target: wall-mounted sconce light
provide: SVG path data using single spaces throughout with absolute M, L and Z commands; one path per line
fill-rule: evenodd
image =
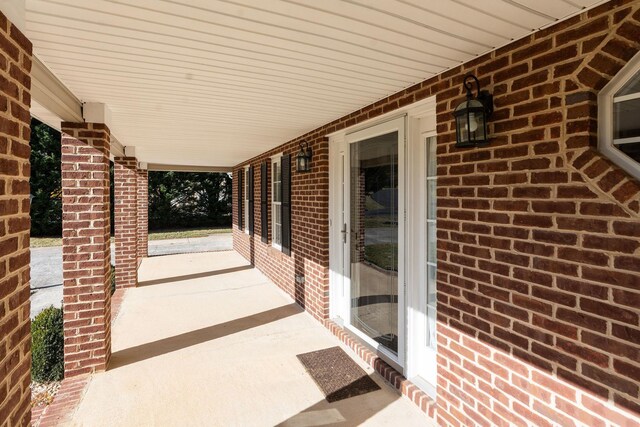
M 298 155 L 296 160 L 297 166 L 297 172 L 306 172 L 310 171 L 310 161 L 312 157 L 312 151 L 307 142 L 304 141 L 300 143 L 300 151 Z
M 493 112 L 493 97 L 489 92 L 480 90 L 480 85 L 476 76 L 470 74 L 465 76 L 463 84 L 467 91 L 466 95 L 467 99 L 456 107 L 453 113 L 456 121 L 456 147 L 470 147 L 488 143 L 487 124 L 487 120 Z M 472 91 L 474 81 L 476 88 L 476 96 L 474 99 Z

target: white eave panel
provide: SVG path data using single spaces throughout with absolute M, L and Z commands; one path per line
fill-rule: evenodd
M 26 34 L 34 42 L 34 50 L 52 72 L 80 101 L 104 103 L 110 107 L 120 143 L 135 147 L 139 160 L 154 164 L 229 167 L 396 92 L 507 43 L 602 1 L 576 0 L 370 0 L 135 0 L 27 0 Z M 34 114 L 47 115 L 36 99 Z

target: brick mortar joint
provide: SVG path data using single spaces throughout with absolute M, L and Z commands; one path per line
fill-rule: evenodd
M 593 191 L 603 198 L 613 203 L 622 209 L 633 218 L 640 218 L 640 213 L 634 211 L 628 207 L 626 203 L 619 202 L 612 194 L 617 185 L 608 192 L 606 192 L 597 185 L 596 179 L 602 177 L 602 174 L 593 179 L 586 175 L 583 169 L 596 160 L 592 160 L 581 169 L 575 167 L 569 158 L 569 153 L 573 153 L 573 160 L 583 153 L 590 150 L 594 153 L 596 159 L 604 159 L 610 162 L 608 158 L 602 154 L 599 150 L 588 146 L 585 150 L 572 150 L 566 149 L 562 152 L 561 157 L 564 163 L 564 168 L 556 168 L 563 169 L 568 172 L 577 172 L 585 181 Z M 575 83 L 584 91 L 594 92 L 594 89 L 588 86 L 577 78 L 577 75 L 587 67 L 590 61 L 594 59 L 599 53 L 603 53 L 602 48 L 613 39 L 618 38 L 617 30 L 628 21 L 633 20 L 633 14 L 640 9 L 640 4 L 636 5 L 631 5 L 631 10 L 626 18 L 612 26 L 611 22 L 615 13 L 630 6 L 622 5 L 606 13 L 609 20 L 610 27 L 602 41 L 588 54 L 584 56 L 581 65 L 572 73 L 563 77 L 563 80 L 571 79 Z M 569 107 L 566 104 L 566 95 L 562 100 L 562 114 L 567 117 Z M 561 128 L 561 137 L 562 141 L 567 141 L 567 129 L 566 122 Z M 588 12 L 584 12 L 584 18 L 579 21 L 574 27 L 584 24 Z M 617 165 L 612 164 L 612 168 L 622 171 Z M 555 34 L 549 37 L 555 37 Z M 630 180 L 631 178 L 625 173 Z
M 638 10 L 640 10 L 640 5 L 631 5 L 631 10 L 627 17 L 614 25 L 610 25 L 615 13 L 630 6 L 628 5 L 622 5 L 608 12 L 606 16 L 609 18 L 609 28 L 605 34 L 606 35 L 600 43 L 592 49 L 592 51 L 583 57 L 582 64 L 573 72 L 563 77 L 565 80 L 569 78 L 580 87 L 580 89 L 593 92 L 593 88 L 588 86 L 584 83 L 577 79 L 578 74 L 586 68 L 591 61 L 599 54 L 607 54 L 603 50 L 604 46 L 613 39 L 618 38 L 617 31 L 624 24 L 633 19 L 633 14 Z M 577 23 L 574 27 L 582 24 L 589 19 L 584 19 Z M 584 40 L 580 40 L 575 43 L 578 43 Z M 584 12 L 585 16 L 589 12 Z
M 598 160 L 606 160 L 610 165 L 608 170 L 617 170 L 623 172 L 628 179 L 634 181 L 634 179 L 612 162 L 597 149 L 592 147 L 587 147 L 586 149 L 580 150 L 566 150 L 563 157 L 565 161 L 565 167 L 568 172 L 577 172 L 582 178 L 592 191 L 596 192 L 600 197 L 611 202 L 623 210 L 629 215 L 631 219 L 640 219 L 640 213 L 634 211 L 628 207 L 628 203 L 622 203 L 615 198 L 612 193 L 619 187 L 622 182 L 613 187 L 608 193 L 602 190 L 596 181 L 607 173 L 601 174 L 592 179 L 583 170 Z M 594 153 L 595 157 L 580 169 L 573 165 L 571 161 L 567 160 L 567 156 L 569 152 L 574 153 L 575 158 L 588 150 Z

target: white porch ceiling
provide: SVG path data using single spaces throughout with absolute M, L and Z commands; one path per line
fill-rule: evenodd
M 45 0 L 26 0 L 26 33 L 34 45 L 34 53 L 80 101 L 107 103 L 113 115 L 112 131 L 124 146 L 135 146 L 139 161 L 158 164 L 230 167 L 315 128 L 556 21 L 575 14 L 602 1 L 586 0 L 320 0 Z

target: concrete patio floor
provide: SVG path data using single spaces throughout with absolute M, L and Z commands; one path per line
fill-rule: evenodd
M 63 275 L 62 266 L 62 246 L 42 247 L 31 248 L 31 279 L 30 283 L 31 289 L 31 318 L 33 318 L 48 306 L 61 307 L 62 295 L 62 279 Z M 232 233 L 221 233 L 204 237 L 157 240 L 149 240 L 149 256 L 155 256 L 199 252 L 231 250 L 233 246 Z M 111 247 L 112 264 L 115 264 L 115 243 Z
M 145 259 L 139 270 L 140 287 L 128 290 L 113 326 L 113 354 L 108 371 L 93 377 L 73 417 L 73 425 L 90 426 L 276 426 L 364 425 L 415 426 L 431 425 L 429 419 L 415 406 L 386 383 L 326 329 L 296 305 L 261 273 L 254 269 L 236 251 L 165 256 Z M 296 357 L 299 353 L 341 345 L 382 388 L 378 391 L 332 403 L 328 402 Z

